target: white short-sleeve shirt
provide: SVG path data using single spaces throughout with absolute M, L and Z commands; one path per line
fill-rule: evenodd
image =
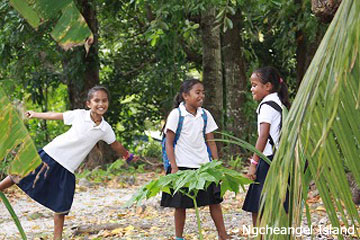
M 209 156 L 207 151 L 207 147 L 203 136 L 204 120 L 202 116 L 203 108 L 198 107 L 196 116 L 189 113 L 185 108 L 184 103 L 181 103 L 179 107 L 181 114 L 184 118 L 183 124 L 180 136 L 174 149 L 175 157 L 176 162 L 178 167 L 199 168 L 201 164 L 209 162 Z M 176 133 L 177 128 L 179 120 L 179 111 L 175 107 L 170 113 L 168 117 L 166 125 L 164 131 L 166 133 L 168 129 L 175 133 Z M 214 131 L 218 128 L 214 119 L 210 112 L 204 109 L 207 115 L 207 125 L 205 131 L 205 135 Z
M 266 104 L 261 104 L 268 101 L 273 101 L 277 103 L 283 109 L 283 105 L 280 100 L 277 93 L 271 93 L 264 97 L 262 101 L 260 103 L 256 111 L 257 113 L 258 133 L 260 136 L 260 124 L 263 123 L 269 123 L 270 125 L 270 135 L 275 143 L 275 147 L 278 148 L 280 135 L 280 130 L 281 114 L 276 110 L 272 107 Z M 268 139 L 267 142 L 263 152 L 264 155 L 267 156 L 273 155 L 273 152 L 272 147 Z M 259 109 L 260 105 L 262 107 Z
M 78 167 L 99 140 L 102 140 L 109 144 L 110 144 L 116 141 L 115 133 L 109 124 L 102 118 L 101 122 L 98 126 L 91 120 L 90 111 L 81 109 L 70 111 L 66 111 L 63 115 L 64 124 L 73 126 L 68 131 L 58 136 L 43 148 L 45 152 L 66 169 L 73 173 Z

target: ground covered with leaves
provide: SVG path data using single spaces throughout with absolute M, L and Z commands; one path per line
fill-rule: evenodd
M 64 229 L 64 239 L 147 239 L 166 240 L 174 239 L 173 210 L 159 207 L 159 195 L 142 203 L 141 205 L 128 208 L 123 207 L 140 186 L 155 178 L 160 174 L 150 172 L 133 175 L 127 175 L 116 177 L 104 183 L 94 183 L 85 179 L 80 179 L 77 184 L 77 189 L 71 213 L 66 217 Z M 53 216 L 51 211 L 34 202 L 15 186 L 5 192 L 16 212 L 29 239 L 52 239 Z M 251 226 L 251 218 L 250 214 L 240 210 L 246 193 L 242 192 L 236 196 L 232 193 L 227 193 L 222 204 L 226 228 L 232 239 L 247 239 L 251 237 L 244 232 L 243 226 Z M 320 234 L 318 229 L 328 227 L 330 223 L 321 200 L 315 190 L 309 193 L 308 201 L 312 215 L 313 231 L 315 239 L 336 239 L 336 236 L 329 234 Z M 5 240 L 20 239 L 17 229 L 5 207 L 1 203 L 0 208 L 1 215 L 0 222 L 0 238 Z M 204 237 L 209 240 L 217 239 L 216 230 L 211 218 L 207 207 L 200 210 Z M 190 240 L 198 240 L 195 211 L 191 209 L 187 213 L 187 219 L 185 229 L 185 239 Z M 310 239 L 310 235 L 303 235 L 302 239 Z

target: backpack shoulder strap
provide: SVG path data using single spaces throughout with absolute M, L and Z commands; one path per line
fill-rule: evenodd
M 202 108 L 202 117 L 204 121 L 203 134 L 204 139 L 206 142 L 206 130 L 208 117 L 205 110 Z
M 179 139 L 183 124 L 184 118 L 185 117 L 181 115 L 181 112 L 179 107 L 178 106 L 179 118 L 177 128 L 175 135 L 174 142 L 174 146 L 177 143 L 178 139 Z
M 268 105 L 280 113 L 281 116 L 280 121 L 280 125 L 279 127 L 281 130 L 282 126 L 282 110 L 281 106 L 274 101 L 268 101 L 261 103 L 261 104 L 259 108 L 259 114 L 261 109 L 261 108 L 264 104 Z M 274 147 L 275 143 L 273 139 L 269 133 L 269 142 L 274 149 Z

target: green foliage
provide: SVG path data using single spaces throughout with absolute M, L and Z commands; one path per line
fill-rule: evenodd
M 215 183 L 216 185 L 221 184 L 221 196 L 223 196 L 227 190 L 238 193 L 240 187 L 244 190 L 244 185 L 252 183 L 252 181 L 244 177 L 236 171 L 228 169 L 222 166 L 222 163 L 218 161 L 213 161 L 202 165 L 198 170 L 191 170 L 179 171 L 174 174 L 170 174 L 151 181 L 140 189 L 127 203 L 126 206 L 132 206 L 136 201 L 139 205 L 142 200 L 152 198 L 162 191 L 172 195 L 178 192 L 186 195 L 192 199 L 194 203 L 196 212 L 199 234 L 199 238 L 203 239 L 201 231 L 200 217 L 196 201 L 196 197 L 199 190 L 204 190 L 208 188 L 211 183 Z
M 10 4 L 25 18 L 32 27 L 36 29 L 43 23 L 58 16 L 60 14 L 61 16 L 51 32 L 51 36 L 58 42 L 60 46 L 66 50 L 78 45 L 83 45 L 88 38 L 93 38 L 92 34 L 87 24 L 72 0 L 60 1 L 56 2 L 50 1 L 39 1 L 17 0 L 10 0 Z

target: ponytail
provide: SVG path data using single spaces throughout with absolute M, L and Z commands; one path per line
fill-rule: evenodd
M 185 100 L 183 99 L 182 94 L 178 93 L 177 93 L 175 97 L 174 96 L 173 104 L 173 108 L 175 108 L 179 107 L 180 103 Z
M 286 106 L 288 110 L 289 110 L 291 106 L 289 98 L 288 89 L 287 85 L 283 80 L 280 84 L 280 88 L 278 92 L 278 95 L 283 105 Z

